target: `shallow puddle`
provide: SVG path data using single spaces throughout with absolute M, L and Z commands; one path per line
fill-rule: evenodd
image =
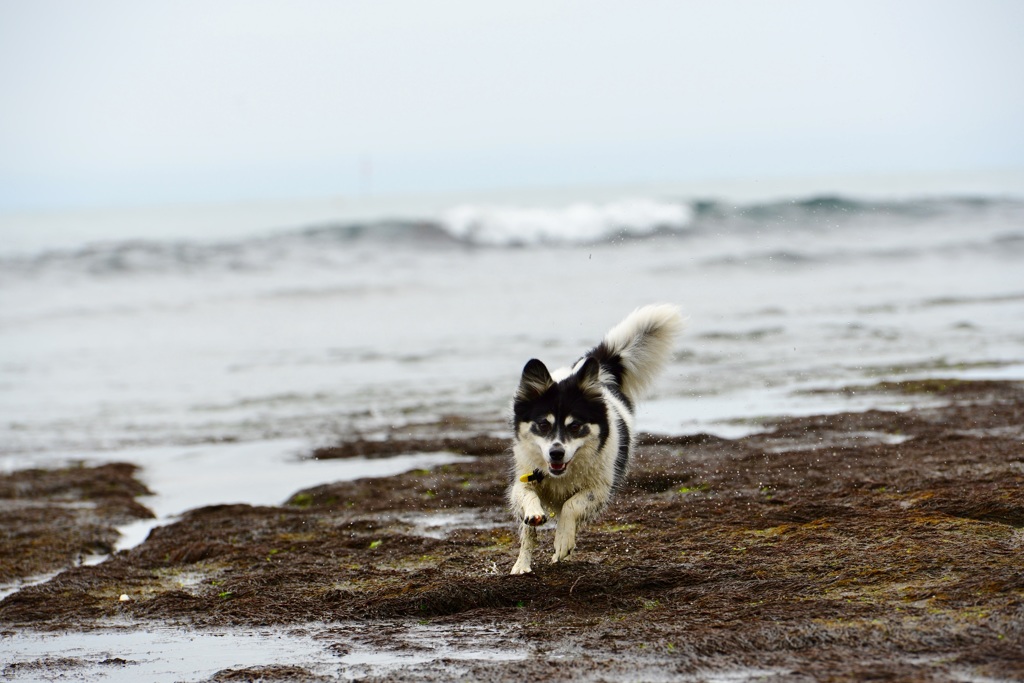
M 337 659 L 319 642 L 310 636 L 280 631 L 266 632 L 242 631 L 196 631 L 172 628 L 139 630 L 120 628 L 80 633 L 58 633 L 22 631 L 2 639 L 3 649 L 10 654 L 2 671 L 3 678 L 10 681 L 67 680 L 126 682 L 149 681 L 154 683 L 205 680 L 223 669 L 267 665 L 295 664 L 324 675 Z
M 72 680 L 121 682 L 150 681 L 154 683 L 207 680 L 219 673 L 223 676 L 234 673 L 233 681 L 246 670 L 258 679 L 260 670 L 285 670 L 311 677 L 322 677 L 334 680 L 353 680 L 443 661 L 446 668 L 457 670 L 460 662 L 488 662 L 519 661 L 529 656 L 526 650 L 509 646 L 509 635 L 494 627 L 451 627 L 416 624 L 405 626 L 370 623 L 320 629 L 199 630 L 168 628 L 113 628 L 82 633 L 56 633 L 33 631 L 8 632 L 1 641 L 5 655 L 0 675 L 5 681 Z

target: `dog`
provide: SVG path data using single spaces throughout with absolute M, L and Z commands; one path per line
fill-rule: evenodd
M 588 352 L 571 367 L 550 372 L 541 360 L 532 359 L 525 365 L 512 405 L 513 449 L 513 479 L 507 495 L 510 507 L 520 527 L 520 552 L 510 574 L 530 573 L 539 529 L 551 517 L 557 518 L 552 563 L 564 562 L 574 550 L 579 527 L 602 511 L 625 476 L 635 442 L 635 406 L 669 359 L 675 337 L 685 324 L 678 308 L 667 303 L 640 307 L 608 332 L 602 342 Z

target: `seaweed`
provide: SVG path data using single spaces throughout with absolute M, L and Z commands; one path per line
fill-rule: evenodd
M 390 680 L 444 680 L 453 676 L 494 680 L 701 676 L 711 670 L 766 672 L 790 680 L 1024 678 L 1023 472 L 1019 430 L 1024 412 L 1024 390 L 1015 382 L 950 386 L 942 389 L 949 404 L 896 414 L 880 411 L 785 419 L 771 432 L 734 440 L 711 438 L 652 438 L 641 445 L 631 471 L 606 513 L 583 531 L 571 562 L 537 566 L 533 575 L 508 576 L 516 551 L 517 528 L 503 507 L 510 472 L 504 458 L 487 457 L 389 478 L 333 483 L 294 493 L 285 507 L 213 506 L 191 511 L 172 524 L 157 528 L 143 544 L 95 566 L 70 569 L 39 585 L 24 588 L 0 602 L 0 624 L 13 627 L 84 629 L 113 618 L 201 627 L 333 624 L 345 632 L 354 625 L 369 643 L 401 652 L 412 646 L 395 631 L 438 624 L 491 629 L 495 647 L 509 647 L 509 632 L 534 655 L 517 661 L 429 662 L 391 672 Z M 866 424 L 903 433 L 902 442 L 836 443 L 829 434 L 864 430 Z M 306 671 L 281 669 L 222 671 L 217 681 L 255 675 L 316 678 Z M 424 534 L 416 516 L 440 520 L 440 533 Z M 184 587 L 170 573 L 185 570 L 204 578 Z M 550 546 L 551 530 L 543 529 L 541 547 Z

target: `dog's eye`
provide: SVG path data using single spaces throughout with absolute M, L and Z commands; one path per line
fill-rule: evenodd
M 588 429 L 584 423 L 573 421 L 566 426 L 567 431 L 572 437 L 577 438 L 588 433 Z
M 538 420 L 534 422 L 534 429 L 539 435 L 543 436 L 548 434 L 551 430 L 551 425 L 548 421 L 544 420 Z

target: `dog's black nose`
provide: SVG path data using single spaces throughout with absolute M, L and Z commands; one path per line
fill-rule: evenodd
M 564 447 L 560 444 L 555 443 L 549 450 L 549 455 L 552 461 L 559 462 L 563 459 L 565 455 L 565 451 Z

